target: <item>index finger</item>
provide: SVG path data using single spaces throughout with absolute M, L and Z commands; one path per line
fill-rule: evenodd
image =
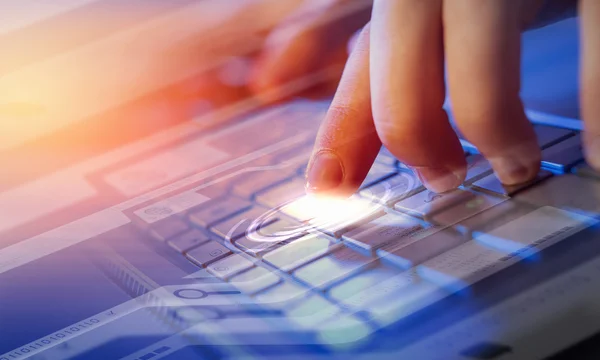
M 331 106 L 320 128 L 307 173 L 307 191 L 312 192 L 321 192 L 333 193 L 337 195 L 350 195 L 358 188 L 366 176 L 381 147 L 381 143 L 376 133 L 372 117 L 369 78 L 369 39 L 370 27 L 368 24 L 359 37 L 350 57 Z

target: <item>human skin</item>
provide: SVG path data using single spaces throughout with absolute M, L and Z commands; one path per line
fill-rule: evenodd
M 312 6 L 318 8 L 317 14 L 300 23 L 274 30 L 268 37 L 287 41 L 268 41 L 254 70 L 252 88 L 259 94 L 323 66 L 328 55 L 338 54 L 350 40 L 352 49 L 329 111 L 320 128 L 307 173 L 307 188 L 309 192 L 349 195 L 358 188 L 369 170 L 382 144 L 401 161 L 413 169 L 428 188 L 437 192 L 449 191 L 463 183 L 466 173 L 466 165 L 462 148 L 442 106 L 448 89 L 456 124 L 464 136 L 475 145 L 490 162 L 500 180 L 507 185 L 521 183 L 534 177 L 539 169 L 541 155 L 531 123 L 526 118 L 520 96 L 520 52 L 522 32 L 532 26 L 559 18 L 567 10 L 577 5 L 582 25 L 581 107 L 585 126 L 584 139 L 587 162 L 600 170 L 600 104 L 596 99 L 600 99 L 600 2 L 593 0 L 513 0 L 375 0 L 367 5 L 367 11 L 344 21 L 314 25 L 332 12 L 357 1 L 353 0 L 309 0 L 298 11 Z

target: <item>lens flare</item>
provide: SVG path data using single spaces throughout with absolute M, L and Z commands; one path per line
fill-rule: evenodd
M 369 199 L 360 197 L 356 195 L 348 198 L 318 195 L 308 195 L 284 204 L 267 212 L 253 221 L 247 230 L 247 236 L 255 242 L 279 242 L 291 239 L 315 230 L 335 231 L 357 223 L 364 219 L 369 218 L 381 210 L 383 205 L 390 199 L 392 192 L 389 187 L 380 196 Z M 275 232 L 267 233 L 260 230 L 266 225 L 272 223 L 274 219 L 281 216 L 281 213 L 300 221 L 301 225 L 279 229 Z
M 305 223 L 323 227 L 333 226 L 361 217 L 368 213 L 373 211 L 374 204 L 368 201 L 362 199 L 354 198 L 349 199 L 325 196 L 308 195 L 282 207 L 280 211 L 297 219 Z

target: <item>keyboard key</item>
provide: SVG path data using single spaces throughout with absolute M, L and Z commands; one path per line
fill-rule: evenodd
M 305 233 L 303 225 L 294 221 L 285 219 L 279 219 L 273 222 L 268 221 L 260 226 L 255 232 L 262 237 L 266 238 L 270 240 L 277 238 L 284 237 L 289 240 L 297 238 L 302 236 L 306 234 Z
M 236 197 L 225 197 L 219 199 L 219 200 L 211 203 L 210 205 L 192 213 L 189 217 L 192 222 L 196 225 L 203 228 L 207 228 L 227 218 L 250 208 L 252 203 Z
M 340 238 L 342 234 L 364 223 L 386 214 L 381 204 L 363 199 L 357 196 L 354 196 L 348 199 L 340 198 L 333 198 L 313 196 L 304 196 L 281 208 L 280 211 L 285 214 L 298 220 L 303 223 L 310 225 L 336 238 Z
M 341 300 L 345 306 L 355 310 L 361 310 L 369 312 L 373 320 L 385 326 L 411 314 L 445 297 L 448 293 L 433 284 L 429 284 L 412 272 L 406 271 L 376 284 L 362 291 L 358 291 L 354 295 Z
M 290 223 L 284 220 L 278 220 L 278 221 L 271 223 L 260 229 L 260 235 L 256 234 L 249 234 L 240 238 L 234 242 L 235 246 L 239 248 L 243 251 L 253 256 L 258 257 L 281 246 L 289 243 L 299 237 L 303 236 L 304 233 L 300 232 L 296 234 L 288 236 L 269 236 L 281 231 L 287 227 L 289 228 Z
M 330 252 L 340 246 L 333 243 L 327 238 L 323 236 L 308 235 L 303 238 L 297 240 L 289 244 L 279 248 L 265 255 L 263 259 L 267 262 L 283 271 L 288 272 Z
M 566 129 L 555 127 L 540 125 L 534 125 L 534 130 L 537 136 L 538 142 L 540 148 L 544 149 L 548 147 L 569 137 L 574 135 L 573 131 Z
M 387 165 L 382 164 L 377 162 L 375 162 L 366 177 L 361 186 L 361 188 L 366 188 L 372 185 L 388 178 L 392 176 L 396 173 L 396 169 Z M 393 160 L 392 165 L 396 162 Z
M 568 237 L 591 224 L 591 219 L 577 214 L 550 207 L 543 207 L 486 233 L 476 233 L 473 239 L 416 267 L 417 272 L 424 278 L 454 290 L 459 290 L 509 266 L 514 263 Z
M 508 254 L 473 241 L 470 241 L 458 247 L 425 262 L 417 267 L 418 274 L 424 278 L 430 281 L 457 291 L 469 286 L 479 280 L 496 272 L 514 262 L 509 262 L 508 258 L 502 260 Z
M 383 262 L 390 263 L 405 269 L 407 269 L 424 262 L 466 242 L 468 239 L 466 236 L 451 228 L 442 229 L 436 228 L 429 228 L 429 231 L 424 233 L 420 239 L 405 246 L 399 246 L 389 249 L 381 249 L 376 252 Z
M 546 206 L 538 209 L 518 219 L 514 220 L 491 231 L 486 233 L 474 233 L 473 239 L 477 242 L 504 252 L 510 252 L 510 255 L 518 257 L 522 255 L 521 252 L 530 248 L 542 247 L 546 247 L 598 222 L 596 220 L 586 216 L 552 207 Z
M 292 307 L 299 301 L 303 301 L 304 299 L 310 292 L 307 288 L 301 286 L 290 281 L 286 281 L 255 296 L 255 301 L 259 304 L 274 309 L 281 310 Z
M 384 248 L 391 248 L 407 244 L 418 239 L 417 235 L 425 227 L 416 220 L 407 216 L 392 214 L 387 215 L 358 228 L 344 235 L 342 240 L 349 246 L 354 247 L 368 255 L 374 254 L 377 249 Z
M 198 230 L 194 229 L 183 234 L 175 237 L 168 241 L 167 244 L 180 253 L 184 253 L 189 250 L 197 246 L 207 243 L 212 240 L 207 235 Z
M 199 205 L 198 207 L 206 206 L 212 202 L 217 200 L 222 197 L 227 195 L 230 191 L 230 183 L 223 181 L 217 181 L 212 184 L 197 190 L 196 192 L 210 199 L 208 202 Z
M 355 310 L 363 310 L 367 304 L 381 298 L 387 298 L 391 295 L 399 294 L 407 287 L 414 283 L 419 281 L 419 278 L 412 272 L 405 271 L 392 277 L 383 280 L 368 287 L 355 292 L 354 294 L 344 292 L 343 295 L 351 295 L 349 296 L 336 296 L 336 299 L 349 308 Z
M 175 216 L 172 216 L 166 219 L 161 220 L 151 225 L 149 229 L 150 234 L 155 238 L 161 241 L 166 241 L 189 230 L 190 228 L 187 223 Z
M 207 271 L 223 280 L 227 280 L 233 276 L 254 266 L 253 262 L 238 254 L 233 254 L 223 259 L 213 263 L 207 266 Z
M 134 211 L 135 216 L 133 220 L 144 228 L 148 227 L 148 224 L 155 224 L 173 217 L 173 215 L 181 216 L 189 210 L 207 203 L 210 202 L 210 198 L 193 191 L 187 191 L 168 197 L 153 203 L 140 209 Z
M 412 173 L 403 170 L 396 175 L 361 191 L 360 195 L 364 197 L 378 201 L 382 201 L 385 203 L 391 203 L 400 200 L 424 189 L 419 179 Z
M 357 274 L 338 285 L 330 289 L 328 292 L 329 297 L 339 302 L 344 303 L 345 300 L 354 296 L 358 293 L 366 290 L 378 284 L 399 274 L 400 270 L 381 265 Z
M 234 184 L 233 190 L 236 194 L 244 198 L 248 199 L 252 198 L 255 193 L 264 191 L 270 187 L 287 180 L 296 175 L 294 168 L 281 168 L 283 169 L 263 170 L 245 173 L 239 176 L 242 178 Z
M 276 208 L 289 201 L 292 201 L 305 195 L 305 181 L 299 177 L 291 181 L 286 182 L 266 191 L 258 193 L 256 196 L 256 201 L 270 208 Z
M 255 206 L 248 210 L 234 216 L 211 227 L 211 231 L 230 242 L 237 240 L 246 235 L 246 231 L 253 222 L 261 217 L 269 211 L 265 208 Z M 273 217 L 272 222 L 277 221 L 277 219 Z
M 295 271 L 293 275 L 297 278 L 313 288 L 325 288 L 337 281 L 341 279 L 349 276 L 375 261 L 375 259 L 360 254 L 346 247 L 340 249 L 327 256 L 309 264 Z
M 447 291 L 424 281 L 418 281 L 403 288 L 401 292 L 390 294 L 367 304 L 362 309 L 369 313 L 371 320 L 383 327 L 390 325 L 441 300 L 449 295 Z
M 582 144 L 581 135 L 577 134 L 542 151 L 542 167 L 561 173 L 564 173 L 570 170 L 575 165 L 584 159 Z
M 535 208 L 543 206 L 551 206 L 563 209 L 567 209 L 584 214 L 600 214 L 600 182 L 594 179 L 582 177 L 572 174 L 564 174 L 566 175 L 556 176 L 551 179 L 520 194 L 515 199 L 520 203 L 529 205 Z
M 469 184 L 479 179 L 484 176 L 492 173 L 492 168 L 490 163 L 481 155 L 472 155 L 467 157 L 467 174 L 465 179 L 465 183 Z
M 377 209 L 372 209 L 368 212 L 366 212 L 359 217 L 354 218 L 352 222 L 346 222 L 328 226 L 320 226 L 319 228 L 320 230 L 336 239 L 340 239 L 344 234 L 364 224 L 374 220 L 386 214 L 385 210 L 382 208 Z
M 388 152 L 383 152 L 383 151 L 378 154 L 378 155 L 375 160 L 375 163 L 383 165 L 389 168 L 395 168 L 397 161 L 395 157 Z
M 215 241 L 212 241 L 208 243 L 195 248 L 191 250 L 186 253 L 186 257 L 191 261 L 200 267 L 204 267 L 229 255 L 233 253 L 229 249 L 220 244 Z
M 287 105 L 271 109 L 256 115 L 254 114 L 250 115 L 252 118 L 239 123 L 239 126 L 232 127 L 226 131 L 221 132 L 207 139 L 209 145 L 215 148 L 223 150 L 233 158 L 243 156 L 280 142 L 284 139 L 289 139 L 309 131 L 314 131 L 314 126 L 318 124 L 320 118 L 317 113 L 310 111 L 310 116 L 308 113 L 294 109 L 295 105 Z
M 282 240 L 278 241 L 258 241 L 245 236 L 234 242 L 236 247 L 252 256 L 257 257 L 261 257 L 266 253 L 275 249 L 282 245 L 282 243 L 286 244 L 290 242 Z
M 298 305 L 285 312 L 288 319 L 304 328 L 313 328 L 318 325 L 338 314 L 341 312 L 340 308 L 323 298 L 317 295 L 313 295 L 299 303 Z
M 359 319 L 355 316 L 347 314 L 333 317 L 323 323 L 316 326 L 315 328 L 320 344 L 328 345 L 334 348 L 340 347 L 347 351 L 351 348 L 354 348 L 362 345 L 361 340 L 365 339 L 374 331 L 367 324 Z
M 303 175 L 305 173 L 313 148 L 314 141 L 313 141 L 297 146 L 282 153 L 277 155 L 271 165 L 281 165 L 291 170 L 291 174 L 296 175 Z M 315 139 L 311 136 L 311 140 Z
M 394 208 L 399 211 L 429 220 L 431 216 L 456 204 L 462 202 L 467 202 L 475 197 L 474 193 L 464 190 L 459 189 L 444 193 L 437 193 L 427 190 L 421 192 L 407 198 L 395 204 Z
M 477 193 L 473 192 L 474 197 L 466 201 L 453 206 L 432 216 L 430 220 L 434 223 L 441 226 L 452 226 L 460 222 L 491 208 L 503 202 L 507 201 L 507 198 L 503 197 L 493 196 L 481 193 Z
M 481 190 L 490 192 L 494 194 L 505 196 L 513 196 L 519 192 L 524 190 L 547 179 L 553 175 L 549 171 L 541 170 L 536 178 L 526 183 L 511 186 L 502 184 L 495 175 L 489 175 L 473 183 L 476 190 Z
M 266 269 L 261 267 L 257 267 L 240 274 L 232 278 L 230 282 L 243 293 L 250 295 L 256 294 L 257 293 L 276 284 L 282 280 L 277 275 Z
M 474 232 L 488 232 L 511 221 L 519 218 L 531 212 L 537 208 L 524 203 L 518 202 L 511 199 L 506 200 L 490 208 L 464 220 L 453 226 L 468 235 L 468 236 Z

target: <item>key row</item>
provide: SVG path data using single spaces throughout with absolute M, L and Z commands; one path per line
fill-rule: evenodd
M 213 200 L 201 205 L 204 210 L 199 210 L 192 219 L 198 226 L 207 228 L 251 207 L 253 200 L 268 208 L 274 208 L 285 202 L 304 195 L 304 181 L 292 167 L 270 168 L 261 171 L 259 166 L 252 171 L 244 172 L 223 184 L 217 183 L 198 191 Z M 423 216 L 432 203 L 441 197 L 434 194 L 423 192 L 424 188 L 416 176 L 399 164 L 387 150 L 383 148 L 363 185 L 360 194 L 366 198 L 383 201 L 388 205 L 393 205 L 416 194 L 423 197 L 422 202 L 416 198 L 406 201 L 398 210 Z M 569 130 L 540 126 L 535 126 L 540 145 L 543 149 L 543 168 L 560 173 L 568 171 L 582 161 L 581 136 Z M 467 157 L 468 169 L 465 186 L 486 192 L 493 195 L 511 196 L 546 179 L 552 175 L 550 171 L 542 170 L 537 178 L 528 183 L 517 186 L 504 186 L 495 177 L 488 162 L 480 155 L 471 155 Z M 178 230 L 173 223 L 165 229 L 157 229 L 155 235 L 164 238 Z M 459 201 L 460 196 L 469 196 L 469 193 L 458 191 L 437 204 L 448 201 Z M 583 165 L 575 167 L 575 171 L 585 176 L 594 176 L 594 172 Z M 306 156 L 302 155 L 295 161 L 306 163 Z M 284 155 L 281 159 L 289 159 L 290 155 Z M 237 196 L 230 196 L 232 191 Z M 310 147 L 304 144 L 305 150 Z
M 388 301 L 368 297 L 366 301 L 360 298 L 347 300 L 347 304 L 379 304 L 370 309 L 374 314 L 374 318 L 383 322 L 392 315 L 399 316 L 417 310 L 432 300 L 468 285 L 479 279 L 498 271 L 543 246 L 547 246 L 556 241 L 560 241 L 560 237 L 549 238 L 548 234 L 559 234 L 562 229 L 574 229 L 586 219 L 579 219 L 556 209 L 540 209 L 539 211 L 525 216 L 516 224 L 512 221 L 504 228 L 492 233 L 479 235 L 473 240 L 460 239 L 453 243 L 446 238 L 436 237 L 444 233 L 433 229 L 433 233 L 422 232 L 419 236 L 423 224 L 409 223 L 403 228 L 400 238 L 411 239 L 402 242 L 393 252 L 370 243 L 370 236 L 361 241 L 361 232 L 357 231 L 356 239 L 348 235 L 343 239 L 354 239 L 353 245 L 364 248 L 360 243 L 365 243 L 370 246 L 369 251 L 378 250 L 380 258 L 385 261 L 391 254 L 403 259 L 410 258 L 411 254 L 421 254 L 422 258 L 411 261 L 418 276 L 418 286 L 405 289 L 401 292 L 412 296 L 402 296 L 403 307 L 394 306 Z M 320 245 L 314 245 L 313 250 L 304 252 L 284 248 L 304 242 L 293 242 L 277 250 L 278 253 L 290 256 L 297 253 L 306 258 L 307 265 L 301 266 L 302 262 L 286 270 L 303 283 L 323 290 L 333 294 L 336 287 L 352 280 L 377 262 L 366 254 L 360 255 L 338 244 L 321 241 Z M 246 293 L 261 293 L 269 288 L 278 286 L 280 279 L 275 275 L 266 275 L 266 269 L 260 269 L 255 273 L 251 272 L 236 280 Z M 514 238 L 514 234 L 527 233 L 531 221 L 542 224 L 547 234 L 530 234 L 524 239 Z M 283 264 L 273 252 L 268 261 L 263 257 L 268 263 Z M 251 265 L 244 261 L 242 267 L 226 266 L 234 268 L 233 273 L 239 272 Z M 210 272 L 224 272 L 223 266 L 213 266 Z M 403 223 L 395 219 L 386 222 L 390 224 Z M 409 266 L 401 262 L 391 261 L 405 268 Z M 391 234 L 391 232 L 379 230 L 379 234 Z M 413 271 L 403 274 L 404 278 L 413 272 Z M 540 239 L 546 239 L 543 243 L 539 243 Z M 446 249 L 436 246 L 449 246 Z M 569 234 L 562 233 L 563 238 Z M 368 232 L 377 227 L 371 227 Z

